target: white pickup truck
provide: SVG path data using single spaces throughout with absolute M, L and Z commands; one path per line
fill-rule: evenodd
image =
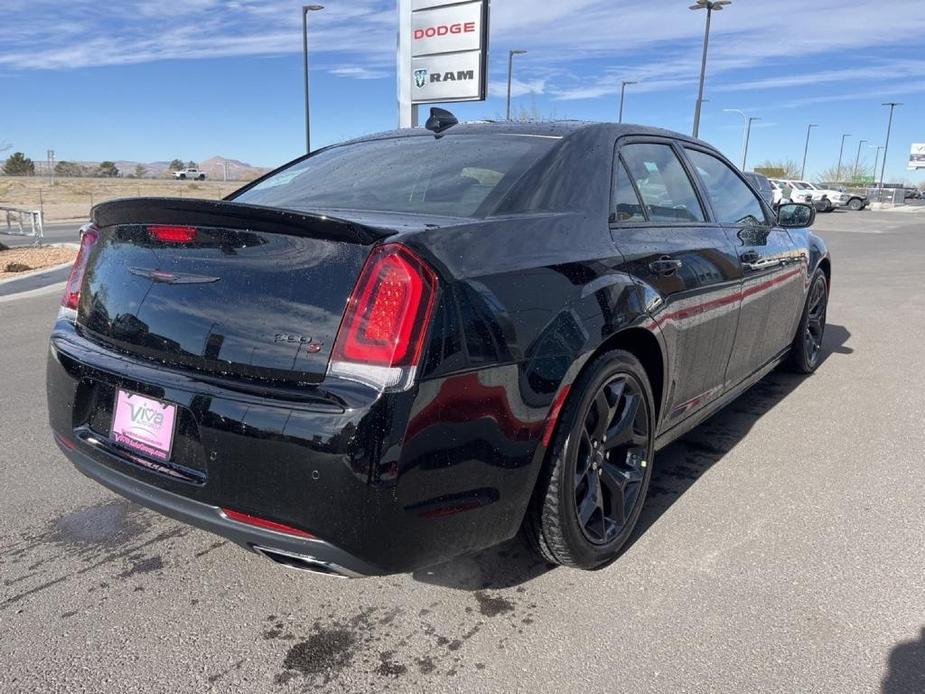
M 182 180 L 205 180 L 206 177 L 206 173 L 196 168 L 188 168 L 173 172 L 175 179 Z
M 775 193 L 775 200 L 785 187 L 789 187 L 792 191 L 790 199 L 795 202 L 813 202 L 820 211 L 830 212 L 837 208 L 844 207 L 848 205 L 851 196 L 838 190 L 824 188 L 806 181 L 772 179 L 772 183 Z

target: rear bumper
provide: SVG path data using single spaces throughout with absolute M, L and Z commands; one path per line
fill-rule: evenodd
M 432 381 L 406 392 L 380 395 L 356 384 L 328 383 L 300 387 L 290 392 L 258 392 L 237 378 L 224 382 L 117 353 L 82 338 L 70 323 L 59 321 L 52 334 L 47 365 L 48 414 L 51 428 L 67 458 L 85 474 L 118 493 L 162 513 L 226 537 L 240 545 L 326 565 L 340 575 L 402 574 L 502 542 L 518 532 L 542 456 L 534 431 L 493 416 L 460 420 L 446 394 L 471 393 L 481 376 L 468 372 L 451 383 Z M 117 388 L 174 404 L 178 411 L 172 458 L 162 465 L 121 448 L 111 439 L 112 411 Z M 254 516 L 310 533 L 316 540 L 256 528 L 225 517 L 222 508 Z M 482 397 L 502 391 L 494 385 Z M 489 371 L 485 381 L 500 378 Z
M 80 450 L 69 448 L 56 436 L 58 446 L 68 459 L 80 472 L 114 492 L 132 501 L 164 515 L 226 538 L 245 548 L 272 558 L 276 555 L 302 560 L 303 568 L 348 577 L 381 575 L 388 572 L 322 540 L 303 538 L 250 526 L 228 518 L 219 507 L 197 501 L 140 481 L 98 462 Z M 83 439 L 83 445 L 94 445 Z

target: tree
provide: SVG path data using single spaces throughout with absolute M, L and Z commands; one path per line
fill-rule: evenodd
M 119 177 L 119 171 L 114 162 L 108 161 L 102 161 L 97 170 L 97 175 L 104 177 Z
M 194 169 L 198 168 L 198 166 L 197 162 L 191 160 L 186 164 L 186 168 Z
M 185 166 L 182 160 L 175 159 L 170 162 L 167 168 L 171 171 L 178 171 L 182 170 Z
M 134 177 L 139 179 L 145 177 L 147 173 L 147 170 L 145 166 L 141 164 L 137 164 L 134 170 Z
M 10 176 L 30 176 L 35 174 L 35 167 L 33 161 L 25 156 L 22 152 L 15 152 L 7 159 L 3 167 L 4 174 Z
M 801 175 L 801 167 L 796 161 L 789 160 L 771 161 L 766 160 L 759 165 L 754 167 L 754 171 L 762 174 L 770 178 L 795 179 L 799 179 Z

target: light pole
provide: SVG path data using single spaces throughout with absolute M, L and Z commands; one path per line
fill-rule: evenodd
M 841 168 L 844 149 L 845 141 L 852 134 L 843 134 L 842 137 L 840 151 L 836 173 L 836 183 L 841 183 Z
M 745 140 L 747 136 L 748 126 L 748 118 L 747 114 L 743 111 L 738 109 L 730 109 L 726 108 L 728 109 L 723 109 L 724 112 L 731 112 L 736 113 L 742 116 L 744 125 L 743 134 L 743 170 L 744 168 L 744 164 L 746 153 L 746 149 Z
M 885 140 L 883 159 L 881 166 L 880 180 L 879 185 L 880 197 L 882 203 L 882 194 L 886 162 L 888 153 L 888 149 L 890 140 L 892 123 L 894 111 L 897 106 L 902 106 L 903 104 L 899 102 L 888 102 L 881 105 L 890 107 L 890 113 L 886 141 Z
M 511 98 L 512 82 L 513 60 L 515 55 L 522 55 L 527 53 L 527 51 L 522 49 L 511 49 L 509 53 L 508 80 L 507 85 L 507 99 L 506 120 L 511 121 Z
M 750 139 L 750 134 L 753 121 L 763 120 L 759 117 L 749 117 L 748 120 L 746 132 L 745 147 L 743 157 L 743 161 L 742 170 L 745 171 L 746 167 L 748 151 Z
M 873 179 L 875 181 L 879 161 L 880 153 L 884 148 L 883 146 L 872 146 L 869 148 L 875 148 L 877 151 L 875 157 L 875 161 L 873 170 L 874 174 Z
M 700 127 L 701 111 L 703 100 L 704 87 L 711 21 L 713 12 L 722 10 L 725 6 L 730 5 L 732 0 L 696 0 L 696 4 L 689 7 L 690 10 L 699 10 L 706 9 L 707 13 L 704 42 L 699 87 L 698 97 L 695 108 L 693 132 L 693 137 L 698 137 Z
M 312 4 L 312 5 L 302 5 L 303 45 L 304 96 L 305 100 L 304 109 L 305 119 L 306 154 L 311 152 L 310 124 L 309 77 L 308 44 L 308 22 L 307 18 L 309 12 L 318 11 L 325 9 L 323 5 Z
M 859 168 L 860 157 L 862 146 L 869 142 L 865 140 L 860 140 L 859 142 L 855 166 L 853 170 L 853 177 L 857 177 Z
M 623 123 L 624 104 L 625 96 L 625 92 L 626 86 L 631 85 L 635 85 L 639 83 L 635 81 L 622 81 L 621 86 L 621 95 L 620 104 L 619 119 L 619 123 Z
M 801 171 L 801 180 L 805 179 L 805 171 L 808 152 L 809 143 L 810 139 L 810 135 L 813 128 L 818 127 L 818 124 L 809 124 L 807 131 L 806 141 L 805 145 L 803 161 Z

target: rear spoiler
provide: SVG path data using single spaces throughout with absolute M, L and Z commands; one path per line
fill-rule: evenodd
M 125 224 L 154 224 L 220 227 L 301 236 L 364 245 L 368 245 L 396 233 L 392 230 L 378 228 L 330 216 L 240 203 L 197 199 L 148 197 L 119 199 L 98 204 L 91 211 L 91 220 L 100 228 Z

